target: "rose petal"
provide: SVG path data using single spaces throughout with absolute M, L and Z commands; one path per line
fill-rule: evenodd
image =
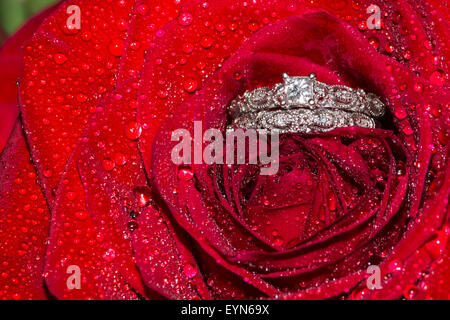
M 22 66 L 20 55 L 20 48 L 23 42 L 29 39 L 42 22 L 55 9 L 55 5 L 32 18 L 18 31 L 3 44 L 0 50 L 0 67 L 2 71 L 0 78 L 2 85 L 0 88 L 0 110 L 2 117 L 0 120 L 0 151 L 3 149 L 14 126 L 18 115 L 17 100 L 17 87 L 16 82 L 20 74 Z
M 145 187 L 147 183 L 144 170 L 141 163 L 136 141 L 129 140 L 126 136 L 126 130 L 129 123 L 135 121 L 135 111 L 130 103 L 137 94 L 137 81 L 127 81 L 102 104 L 102 110 L 91 120 L 82 143 L 78 165 L 80 176 L 86 191 L 85 195 L 87 208 L 94 223 L 103 232 L 103 243 L 114 250 L 117 263 L 121 266 L 125 264 L 121 259 L 128 259 L 135 254 L 137 266 L 147 286 L 165 296 L 174 299 L 191 299 L 198 296 L 197 289 L 205 299 L 209 297 L 199 274 L 191 277 L 185 274 L 185 265 L 195 267 L 196 262 L 181 242 L 176 240 L 177 236 L 165 217 L 150 206 L 153 201 L 150 197 L 144 204 L 138 202 L 136 191 Z M 105 161 L 112 161 L 112 166 L 105 166 Z M 193 277 L 198 288 L 190 282 Z
M 45 244 L 49 230 L 49 220 L 50 214 L 41 190 L 36 179 L 35 169 L 30 161 L 30 156 L 26 144 L 20 121 L 16 121 L 14 129 L 7 144 L 0 155 L 0 178 L 2 182 L 0 192 L 0 299 L 44 299 L 48 297 L 44 286 L 43 271 L 46 246 Z
M 51 191 L 57 188 L 62 172 L 71 153 L 95 108 L 97 102 L 111 91 L 115 84 L 114 76 L 117 72 L 121 51 L 117 52 L 126 35 L 125 30 L 120 29 L 116 24 L 119 19 L 127 19 L 132 7 L 132 1 L 102 1 L 98 2 L 80 0 L 63 3 L 39 28 L 33 37 L 23 48 L 24 70 L 20 80 L 19 94 L 21 111 L 32 155 L 37 167 L 44 191 L 49 203 L 53 202 L 54 195 Z M 65 13 L 70 5 L 77 5 L 80 9 L 82 24 L 81 29 L 68 29 L 67 22 L 71 14 Z M 44 173 L 49 170 L 53 171 L 51 175 Z

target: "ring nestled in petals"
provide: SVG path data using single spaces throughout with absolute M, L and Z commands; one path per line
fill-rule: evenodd
M 228 109 L 233 121 L 229 128 L 259 129 L 277 130 L 281 133 L 296 132 L 308 133 L 329 131 L 341 127 L 350 127 L 354 126 L 372 128 L 376 127 L 375 119 L 383 116 L 385 112 L 385 106 L 375 94 L 367 93 L 360 89 L 356 90 L 346 86 L 338 85 L 330 85 L 317 81 L 315 75 L 311 74 L 307 77 L 290 77 L 283 73 L 284 82 L 270 87 L 261 87 L 245 93 L 232 101 Z

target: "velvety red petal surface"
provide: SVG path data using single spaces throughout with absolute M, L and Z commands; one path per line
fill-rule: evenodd
M 122 248 L 121 235 L 108 233 L 103 244 L 96 246 L 87 239 L 104 236 L 97 232 L 92 223 L 70 221 L 74 217 L 84 218 L 82 213 L 86 211 L 83 185 L 77 172 L 78 150 L 68 159 L 90 117 L 96 112 L 96 101 L 107 94 L 115 84 L 115 78 L 122 79 L 133 72 L 124 71 L 132 67 L 127 64 L 140 64 L 136 57 L 137 45 L 134 41 L 136 32 L 132 29 L 127 33 L 129 26 L 137 23 L 141 17 L 146 16 L 149 10 L 145 2 L 136 2 L 128 1 L 114 2 L 115 7 L 110 6 L 112 0 L 100 5 L 82 1 L 78 4 L 83 14 L 83 23 L 90 26 L 88 30 L 68 30 L 65 23 L 67 19 L 66 8 L 69 4 L 62 5 L 53 18 L 47 20 L 29 44 L 25 46 L 26 53 L 25 60 L 30 59 L 31 63 L 26 65 L 22 83 L 26 83 L 27 90 L 22 90 L 25 110 L 27 106 L 27 97 L 33 95 L 33 89 L 44 96 L 41 101 L 33 101 L 33 105 L 23 112 L 31 117 L 25 116 L 25 123 L 31 123 L 30 136 L 49 128 L 58 147 L 51 146 L 50 140 L 43 141 L 30 137 L 37 158 L 39 153 L 44 155 L 44 159 L 35 159 L 40 170 L 49 205 L 53 207 L 53 200 L 55 196 L 57 200 L 54 205 L 46 272 L 50 289 L 57 297 L 70 298 L 90 297 L 95 298 L 120 298 L 120 291 L 113 296 L 108 295 L 114 292 L 108 284 L 111 279 L 118 278 L 116 287 L 122 287 L 120 277 L 113 275 L 99 276 L 99 274 L 110 273 L 119 267 L 133 287 L 143 296 L 144 291 L 133 260 L 128 241 L 128 252 Z M 89 288 L 82 292 L 69 292 L 65 284 L 66 275 L 65 270 L 72 260 L 82 256 L 80 265 L 89 271 L 84 281 Z M 177 5 L 152 10 L 149 18 L 155 20 L 155 26 L 164 23 L 174 15 Z M 114 267 L 105 267 L 103 260 L 116 255 L 107 250 L 112 249 L 111 242 L 118 253 Z M 27 74 L 35 80 L 40 66 L 45 71 L 36 88 L 34 80 L 27 81 Z M 88 238 L 74 237 L 74 243 L 65 241 L 69 233 L 77 235 L 85 234 Z M 149 41 L 154 35 L 150 33 L 139 33 L 142 40 Z M 45 113 L 38 111 L 44 100 L 54 102 L 46 104 Z M 119 73 L 119 60 L 123 50 L 125 56 Z M 115 30 L 117 38 L 111 38 L 110 26 Z M 80 85 L 84 76 L 89 77 L 88 81 L 84 81 L 85 90 Z M 50 91 L 42 90 L 48 84 L 56 89 Z M 55 108 L 65 110 L 64 114 L 54 112 Z M 44 57 L 35 65 L 36 56 Z M 52 69 L 44 68 L 46 63 L 51 63 Z M 44 53 L 43 42 L 47 45 L 44 49 L 54 54 Z M 79 47 L 78 41 L 84 42 L 84 47 Z M 26 67 L 33 67 L 30 75 Z M 81 249 L 70 248 L 74 244 Z M 111 25 L 100 23 L 107 20 Z M 122 128 L 121 137 L 125 132 L 126 128 Z M 64 186 L 70 182 L 70 189 Z M 62 41 L 56 41 L 56 37 L 60 37 Z M 97 12 L 103 12 L 101 18 Z M 61 183 L 61 174 L 65 170 Z M 143 55 L 144 47 L 139 52 Z M 60 87 L 67 85 L 65 89 Z
M 46 20 L 28 43 L 24 45 L 24 71 L 20 81 L 20 104 L 28 140 L 33 158 L 36 163 L 46 198 L 52 204 L 62 172 L 71 153 L 82 133 L 99 100 L 113 90 L 125 38 L 127 32 L 120 25 L 121 20 L 127 20 L 133 5 L 133 1 L 108 1 L 96 2 L 80 0 L 61 4 L 54 14 Z M 70 15 L 66 13 L 68 5 L 78 5 L 82 15 L 82 26 L 80 30 L 67 28 L 67 21 Z M 44 133 L 47 139 L 38 139 Z
M 87 209 L 95 225 L 102 230 L 104 244 L 113 255 L 104 258 L 115 261 L 118 265 L 123 266 L 127 264 L 125 259 L 131 259 L 135 255 L 133 259 L 140 271 L 147 286 L 166 297 L 174 299 L 192 299 L 198 296 L 197 285 L 201 291 L 204 299 L 209 296 L 200 276 L 196 271 L 195 261 L 182 243 L 176 240 L 176 235 L 169 221 L 151 206 L 151 190 L 146 186 L 147 182 L 137 146 L 137 141 L 126 137 L 126 127 L 135 120 L 135 106 L 129 102 L 136 96 L 137 81 L 128 81 L 103 104 L 91 122 L 83 140 L 78 165 L 80 175 L 86 192 Z
M 53 7 L 30 19 L 14 36 L 7 40 L 0 50 L 1 79 L 2 85 L 0 91 L 0 107 L 2 115 L 0 122 L 0 177 L 1 181 L 0 200 L 0 232 L 1 236 L 0 299 L 44 299 L 48 298 L 43 279 L 46 240 L 49 232 L 49 220 L 50 214 L 38 182 L 34 166 L 30 161 L 30 157 L 21 124 L 18 119 L 17 92 L 16 82 L 21 71 L 20 47 L 24 41 L 30 37 L 42 22 L 54 9 Z
M 43 278 L 46 244 L 46 240 L 48 236 L 50 214 L 38 182 L 34 167 L 30 160 L 30 155 L 27 148 L 23 132 L 19 121 L 17 121 L 8 143 L 0 155 L 0 176 L 2 181 L 0 191 L 0 299 L 47 299 Z
M 448 298 L 448 253 L 449 141 L 448 38 L 448 9 L 437 1 L 273 1 L 251 2 L 219 1 L 204 2 L 124 0 L 88 1 L 63 2 L 42 24 L 23 48 L 24 69 L 19 83 L 20 108 L 25 137 L 19 120 L 1 156 L 0 228 L 2 232 L 0 293 L 2 298 L 121 299 L 212 299 L 269 298 L 292 299 L 341 298 L 353 299 L 426 298 Z M 280 82 L 283 71 L 292 76 L 315 72 L 320 81 L 357 87 L 378 94 L 390 108 L 379 129 L 341 128 L 322 135 L 282 135 L 279 173 L 273 176 L 259 176 L 259 166 L 198 165 L 178 167 L 171 162 L 171 132 L 182 127 L 193 133 L 193 120 L 202 121 L 202 132 L 209 128 L 224 130 L 229 120 L 226 105 L 245 90 Z M 365 285 L 367 265 L 378 264 L 383 272 L 383 290 L 368 290 Z M 376 3 L 383 14 L 382 30 L 368 29 L 366 6 Z M 82 17 L 82 30 L 67 29 L 67 6 L 79 5 Z M 9 105 L 4 130 L 10 130 L 18 114 L 12 106 L 14 89 L 10 80 L 9 95 L 0 95 Z M 82 278 L 80 291 L 67 288 L 68 266 L 80 266 Z M 7 47 L 15 54 L 19 42 L 10 41 Z M 7 73 L 12 80 L 17 70 Z M 42 16 L 29 25 L 37 25 Z
M 0 78 L 2 85 L 0 88 L 0 111 L 2 115 L 0 122 L 0 151 L 3 149 L 14 126 L 18 115 L 17 90 L 17 81 L 22 70 L 22 62 L 20 52 L 21 44 L 30 38 L 42 22 L 56 7 L 52 7 L 32 18 L 18 31 L 5 42 L 0 49 L 0 67 L 2 71 Z
M 443 208 L 431 209 L 426 206 L 418 212 L 424 188 L 429 188 L 431 182 L 424 179 L 432 152 L 438 167 L 445 166 L 445 160 L 441 158 L 440 150 L 445 153 L 446 142 L 432 136 L 431 122 L 437 123 L 436 132 L 445 132 L 446 125 L 428 113 L 427 106 L 432 102 L 442 108 L 446 106 L 447 92 L 439 89 L 439 84 L 417 77 L 401 64 L 380 55 L 352 29 L 323 14 L 317 14 L 287 21 L 258 33 L 232 57 L 195 97 L 186 101 L 183 106 L 176 109 L 174 117 L 163 126 L 154 143 L 143 147 L 144 160 L 152 158 L 145 151 L 151 150 L 154 158 L 151 170 L 155 184 L 165 200 L 169 203 L 178 222 L 212 255 L 217 251 L 222 257 L 245 265 L 245 261 L 251 262 L 253 268 L 258 268 L 257 260 L 261 262 L 260 268 L 266 272 L 278 265 L 291 271 L 285 272 L 269 273 L 270 282 L 289 291 L 301 290 L 301 287 L 292 287 L 292 279 L 283 282 L 283 276 L 296 275 L 301 286 L 306 287 L 325 281 L 325 278 L 311 274 L 301 277 L 301 275 L 337 262 L 334 272 L 326 269 L 327 277 L 335 278 L 350 273 L 352 268 L 349 256 L 341 265 L 338 260 L 350 254 L 357 256 L 354 263 L 366 260 L 369 264 L 378 259 L 386 258 L 389 241 L 400 242 L 398 248 L 385 263 L 383 267 L 396 258 L 416 264 L 410 271 L 403 273 L 402 285 L 394 285 L 396 276 L 392 277 L 390 290 L 377 292 L 378 296 L 397 297 L 404 294 L 397 289 L 417 281 L 420 267 L 425 269 L 430 260 L 413 251 L 432 238 L 435 231 L 441 228 L 446 217 L 437 213 L 446 212 L 446 200 Z M 232 204 L 216 203 L 221 191 L 213 188 L 214 182 L 201 180 L 207 176 L 194 166 L 195 179 L 187 182 L 179 180 L 179 168 L 170 163 L 170 152 L 174 144 L 167 144 L 173 131 L 179 128 L 187 128 L 194 136 L 192 120 L 202 120 L 205 125 L 202 132 L 211 127 L 223 129 L 226 118 L 224 107 L 245 87 L 249 89 L 271 81 L 272 73 L 281 78 L 281 73 L 293 69 L 290 74 L 317 72 L 322 81 L 331 82 L 318 66 L 322 65 L 342 78 L 337 81 L 351 85 L 366 86 L 389 101 L 394 129 L 407 146 L 406 155 L 395 160 L 392 153 L 398 154 L 402 148 L 398 141 L 393 145 L 383 140 L 375 143 L 368 140 L 356 141 L 353 147 L 371 157 L 376 155 L 366 147 L 371 144 L 371 148 L 386 145 L 389 149 L 384 152 L 389 170 L 383 174 L 383 164 L 375 158 L 371 162 L 380 168 L 372 167 L 371 180 L 387 181 L 387 188 L 374 199 L 358 196 L 360 201 L 379 202 L 379 208 L 371 213 L 374 221 L 368 225 L 352 226 L 365 227 L 368 233 L 361 233 L 359 239 L 355 230 L 325 250 L 319 246 L 320 251 L 305 252 L 306 244 L 293 251 L 261 255 L 236 253 L 247 250 L 255 243 L 273 236 L 275 245 L 294 244 L 280 236 L 279 230 L 270 224 L 270 232 L 263 231 L 263 236 L 253 238 L 250 229 L 256 230 L 265 221 L 280 222 L 284 220 L 279 215 L 271 219 L 264 215 L 263 199 L 270 204 L 269 199 L 256 196 L 262 207 L 250 220 L 255 226 L 250 226 L 241 232 L 239 226 L 242 222 L 236 215 L 245 213 L 238 212 L 233 215 Z M 365 176 L 354 169 L 359 160 L 349 154 L 338 155 L 342 147 L 331 150 L 332 162 L 341 161 L 340 169 L 347 167 L 348 172 L 361 180 Z M 289 67 L 281 63 L 277 66 L 277 59 L 273 55 L 268 58 L 263 55 L 272 52 L 285 55 L 305 57 L 307 61 L 290 62 Z M 143 118 L 151 123 L 160 121 L 160 117 L 151 120 L 144 115 L 150 110 L 149 116 L 157 111 L 159 101 L 152 99 L 150 104 L 141 103 Z M 388 223 L 394 226 L 419 215 L 402 241 L 404 229 L 386 232 Z M 309 206 L 319 209 L 324 201 L 335 209 L 336 198 L 329 199 L 326 189 L 324 197 L 314 198 Z M 161 71 L 169 67 L 152 63 L 150 80 L 157 73 L 158 79 L 171 77 Z M 164 45 L 159 44 L 159 55 L 175 51 L 176 40 Z M 329 212 L 319 213 L 312 216 L 312 221 L 324 219 L 325 226 L 331 217 Z M 190 76 L 194 70 L 180 66 L 183 71 L 173 72 L 174 76 Z M 286 186 L 286 180 L 267 192 L 268 196 Z M 144 73 L 144 86 L 155 91 L 156 82 L 147 81 Z M 180 30 L 177 34 L 181 47 L 183 29 L 174 23 L 172 28 Z M 216 178 L 220 184 L 226 183 L 225 172 Z M 440 194 L 448 197 L 449 188 L 443 185 Z M 142 142 L 150 135 L 151 142 L 152 125 L 149 130 L 144 132 Z M 411 177 L 406 176 L 402 169 L 395 169 L 397 165 L 406 167 Z M 278 198 L 274 202 L 286 205 L 288 199 Z M 299 261 L 306 261 L 309 269 L 302 270 Z M 321 230 L 306 231 L 306 239 Z M 213 45 L 209 50 L 212 61 L 216 57 Z M 427 215 L 433 215 L 435 222 L 423 221 Z M 348 283 L 340 289 L 347 291 L 354 285 Z M 241 185 L 241 179 L 231 182 L 231 186 Z M 407 209 L 400 207 L 402 201 L 408 201 Z M 430 190 L 430 197 L 440 197 L 436 192 Z M 170 99 L 163 104 L 170 107 L 174 99 Z M 299 177 L 290 178 L 304 185 Z M 249 49 L 252 54 L 250 59 L 245 57 Z M 238 193 L 231 201 L 241 200 Z M 399 177 L 392 177 L 396 171 L 401 172 Z M 318 161 L 324 161 L 319 153 L 316 157 Z M 322 180 L 318 185 L 322 188 L 326 185 Z M 322 291 L 324 297 L 333 292 Z M 288 212 L 285 217 L 292 218 L 293 214 Z M 367 181 L 362 180 L 362 185 L 367 187 Z M 184 64 L 189 65 L 190 55 Z M 429 61 L 419 61 L 426 66 Z M 283 229 L 283 236 L 290 232 Z M 279 260 L 285 254 L 287 260 Z M 175 80 L 168 80 L 173 86 Z M 427 227 L 426 233 L 420 227 Z M 169 59 L 161 59 L 162 64 Z M 323 141 L 318 146 L 323 149 Z M 345 201 L 345 193 L 340 196 Z M 253 285 L 259 281 L 252 279 Z M 366 216 L 361 222 L 368 221 Z M 183 99 L 183 94 L 176 99 Z M 262 78 L 265 83 L 258 82 Z

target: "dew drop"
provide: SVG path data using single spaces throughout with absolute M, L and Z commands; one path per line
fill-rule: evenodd
M 417 93 L 421 93 L 423 92 L 424 86 L 422 83 L 416 83 L 414 86 L 414 91 L 419 92 Z
M 284 239 L 282 237 L 278 236 L 277 235 L 274 239 L 274 243 L 273 241 L 274 245 L 275 245 L 279 247 L 283 245 L 284 243 Z
M 439 142 L 443 145 L 447 145 L 450 139 L 450 131 L 445 128 L 444 128 L 440 131 L 439 136 Z
M 43 171 L 43 175 L 47 178 L 51 177 L 53 173 L 52 174 L 52 170 L 48 169 L 46 169 Z
M 143 16 L 147 15 L 149 11 L 149 7 L 147 5 L 143 4 L 142 4 L 137 7 L 137 12 L 142 16 Z
M 237 81 L 241 80 L 243 76 L 242 75 L 240 72 L 235 72 L 234 77 L 235 80 Z
M 79 93 L 76 98 L 78 102 L 82 103 L 86 102 L 88 98 L 85 94 L 81 93 Z
M 64 54 L 55 54 L 54 56 L 54 60 L 56 64 L 61 65 L 65 63 L 68 59 L 67 58 Z
M 394 112 L 395 117 L 401 120 L 405 119 L 407 116 L 407 114 L 405 110 L 403 109 L 399 109 Z
M 431 50 L 433 49 L 433 45 L 431 41 L 429 40 L 425 40 L 424 42 L 424 46 L 427 50 Z
M 337 202 L 336 197 L 333 192 L 328 195 L 328 207 L 330 211 L 335 211 L 337 207 Z
M 115 166 L 115 162 L 109 158 L 107 158 L 103 160 L 102 163 L 103 168 L 107 171 L 111 171 L 113 170 Z
M 68 200 L 73 201 L 76 197 L 76 193 L 74 192 L 67 192 L 66 196 Z
M 115 39 L 113 40 L 112 40 L 108 47 L 109 51 L 113 56 L 120 57 L 122 54 L 124 46 L 124 44 L 123 40 L 119 39 Z
M 128 139 L 133 140 L 135 140 L 139 138 L 142 132 L 142 128 L 137 122 L 133 121 L 126 125 L 125 133 Z
M 213 42 L 212 38 L 208 36 L 203 36 L 200 42 L 201 46 L 206 49 L 210 48 L 212 46 Z
M 392 260 L 388 265 L 388 271 L 390 272 L 394 272 L 401 271 L 403 267 L 402 262 L 398 260 Z
M 197 81 L 193 79 L 189 79 L 184 82 L 184 88 L 187 92 L 191 93 L 195 92 L 198 86 L 198 82 Z
M 108 262 L 110 262 L 114 260 L 116 256 L 114 249 L 110 248 L 103 254 L 103 259 Z
M 404 132 L 404 134 L 408 135 L 412 135 L 414 132 L 412 128 L 410 128 L 412 127 L 408 125 L 404 127 L 402 131 Z
M 443 86 L 445 82 L 444 72 L 441 70 L 437 70 L 433 72 L 430 77 L 430 81 L 435 84 L 441 86 Z
M 189 26 L 193 21 L 193 17 L 190 13 L 186 12 L 185 12 L 181 14 L 180 15 L 178 19 L 178 23 L 183 26 Z
M 147 186 L 140 186 L 138 187 L 137 187 L 133 190 L 137 203 L 139 207 L 144 207 L 149 204 L 149 203 L 151 199 L 151 189 Z
M 87 219 L 88 215 L 87 212 L 83 211 L 77 211 L 75 214 L 76 218 L 80 220 L 84 220 Z
M 362 31 L 366 30 L 367 29 L 367 25 L 366 21 L 363 21 L 358 24 L 358 29 Z
M 126 31 L 128 28 L 128 21 L 124 19 L 119 19 L 116 24 L 119 31 Z
M 378 39 L 375 37 L 371 37 L 368 39 L 370 44 L 376 49 L 378 49 L 380 44 Z
M 193 44 L 188 42 L 183 44 L 182 49 L 184 53 L 189 54 L 193 52 L 194 48 Z
M 119 166 L 124 166 L 127 162 L 127 157 L 122 153 L 119 152 L 115 154 L 114 159 L 115 163 Z
M 131 212 L 130 210 L 130 214 L 129 212 L 131 218 L 135 220 L 139 215 L 139 213 L 133 210 Z
M 411 300 L 414 298 L 417 293 L 418 290 L 416 286 L 414 285 L 409 285 L 404 289 L 403 294 L 406 299 Z
M 197 274 L 197 270 L 193 265 L 189 264 L 185 264 L 183 268 L 183 270 L 187 277 L 191 279 L 195 277 Z
M 404 59 L 406 60 L 410 60 L 412 56 L 412 55 L 410 50 L 405 50 L 402 55 L 403 55 Z
M 127 223 L 127 227 L 130 232 L 134 232 L 138 227 L 138 223 L 135 221 L 130 221 Z
M 248 29 L 252 32 L 256 32 L 259 28 L 259 26 L 257 22 L 253 21 L 248 24 Z
M 394 50 L 394 48 L 391 44 L 387 43 L 385 47 L 385 51 L 388 53 L 392 53 Z
M 185 165 L 180 165 L 178 168 L 178 173 L 177 175 L 179 180 L 183 181 L 187 181 L 191 180 L 194 176 L 194 173 L 192 167 Z
M 88 31 L 84 32 L 83 32 L 81 36 L 82 40 L 86 41 L 90 41 L 92 37 L 92 33 Z

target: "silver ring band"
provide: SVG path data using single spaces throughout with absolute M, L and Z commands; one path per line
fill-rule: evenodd
M 332 130 L 338 127 L 347 127 L 354 126 L 375 128 L 376 124 L 375 118 L 383 116 L 386 107 L 375 94 L 367 93 L 360 89 L 356 90 L 342 85 L 330 85 L 317 81 L 314 73 L 307 77 L 290 77 L 285 73 L 283 77 L 284 81 L 271 87 L 262 87 L 246 92 L 231 102 L 228 110 L 234 121 L 229 127 L 234 128 L 270 129 L 282 132 L 320 132 Z

